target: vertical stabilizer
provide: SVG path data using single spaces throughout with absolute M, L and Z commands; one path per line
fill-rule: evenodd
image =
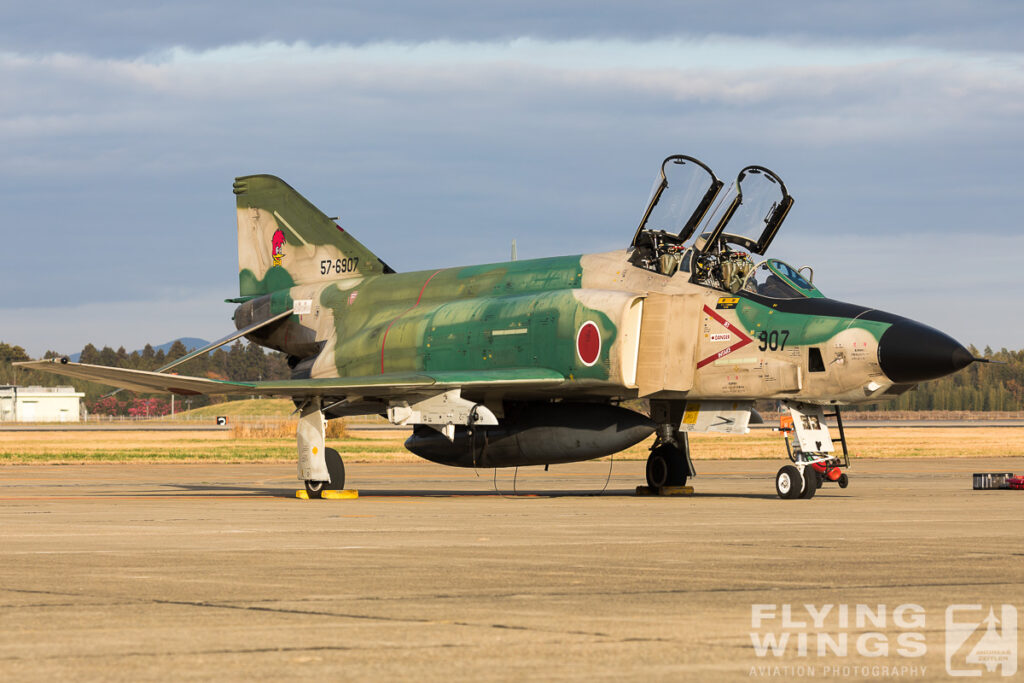
M 296 285 L 395 272 L 363 245 L 281 179 L 268 175 L 237 177 L 232 188 L 236 196 L 240 294 L 244 296 L 260 295 Z

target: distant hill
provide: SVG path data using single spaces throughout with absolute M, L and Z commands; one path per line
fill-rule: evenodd
M 209 342 L 200 338 L 185 337 L 169 341 L 158 346 L 154 346 L 154 351 L 162 351 L 166 354 L 170 349 L 173 344 L 177 341 L 181 341 L 189 351 L 206 346 Z M 73 362 L 78 362 L 82 352 L 78 352 L 69 356 L 69 359 Z M 141 354 L 143 349 L 137 349 L 136 351 Z M 134 351 L 128 351 L 129 354 L 136 352 Z
M 185 337 L 187 338 L 181 338 L 167 342 L 158 346 L 154 346 L 154 351 L 158 351 L 162 350 L 166 354 L 174 343 L 176 341 L 181 341 L 188 350 L 191 351 L 205 346 L 210 343 L 205 339 Z M 142 348 L 137 351 L 141 354 Z

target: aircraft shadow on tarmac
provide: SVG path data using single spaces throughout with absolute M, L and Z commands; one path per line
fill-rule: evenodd
M 696 498 L 728 498 L 773 499 L 778 497 L 773 494 L 697 493 L 687 496 L 638 496 L 634 490 L 624 489 L 608 490 L 603 492 L 596 490 L 560 490 L 554 491 L 542 490 L 496 491 L 492 490 L 476 491 L 452 490 L 374 490 L 360 489 L 360 497 L 368 498 L 377 497 L 465 497 L 469 496 L 484 497 L 529 498 L 585 498 L 608 497 L 633 498 L 641 497 L 648 498 L 670 498 L 680 500 Z
M 359 488 L 360 498 L 415 497 L 430 498 L 459 497 L 549 498 L 638 497 L 634 489 L 584 490 L 496 490 L 492 488 L 479 490 L 425 489 L 383 489 Z M 166 486 L 192 493 L 231 494 L 235 497 L 262 497 L 295 498 L 295 488 L 265 488 L 257 486 L 246 486 L 219 484 L 167 484 Z M 668 497 L 684 500 L 698 498 L 776 499 L 775 493 L 718 493 L 696 492 L 692 495 Z M 659 496 L 643 496 L 649 498 L 662 498 Z

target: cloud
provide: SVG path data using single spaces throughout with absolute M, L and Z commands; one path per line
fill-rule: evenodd
M 1016 0 L 988 0 L 983 3 L 966 3 L 955 0 L 911 0 L 895 4 L 881 0 L 848 0 L 824 3 L 745 2 L 741 9 L 713 0 L 637 0 L 627 3 L 610 0 L 572 0 L 556 3 L 539 0 L 498 0 L 486 3 L 469 0 L 435 2 L 379 1 L 282 3 L 271 0 L 225 0 L 214 3 L 192 0 L 158 4 L 124 0 L 107 0 L 101 5 L 62 0 L 12 4 L 0 26 L 0 44 L 22 53 L 70 52 L 109 57 L 133 56 L 177 46 L 200 51 L 238 43 L 306 41 L 314 45 L 379 43 L 383 42 L 420 43 L 436 40 L 497 42 L 525 36 L 550 41 L 623 39 L 640 42 L 676 37 L 691 38 L 708 35 L 769 36 L 787 41 L 921 46 L 964 49 L 1020 49 L 1021 14 Z
M 277 122 L 298 110 L 319 120 L 340 112 L 377 114 L 379 107 L 400 103 L 442 107 L 457 105 L 523 108 L 545 102 L 553 112 L 593 117 L 617 116 L 638 104 L 654 115 L 711 112 L 731 125 L 733 119 L 758 112 L 788 138 L 833 136 L 840 127 L 852 139 L 929 135 L 969 121 L 996 126 L 1021 115 L 1024 85 L 1024 56 L 1011 53 L 972 53 L 906 49 L 793 45 L 774 40 L 723 37 L 700 40 L 673 40 L 638 43 L 619 40 L 551 42 L 525 39 L 494 43 L 434 41 L 426 43 L 313 46 L 303 43 L 239 44 L 200 52 L 179 48 L 128 60 L 61 54 L 38 57 L 0 53 L 0 85 L 20 96 L 8 103 L 0 132 L 5 135 L 59 135 L 87 129 L 97 134 L 141 127 L 168 127 L 187 119 L 217 121 L 228 113 L 243 127 L 250 121 Z
M 0 53 L 0 88 L 15 95 L 0 102 L 0 174 L 7 264 L 0 305 L 9 311 L 49 310 L 78 322 L 74 309 L 109 301 L 123 304 L 90 308 L 121 331 L 143 310 L 163 312 L 168 291 L 217 292 L 205 302 L 184 293 L 197 307 L 224 315 L 220 300 L 234 294 L 235 256 L 232 177 L 261 171 L 280 175 L 400 270 L 503 260 L 514 237 L 522 258 L 622 248 L 631 237 L 659 161 L 669 153 L 687 152 L 705 160 L 726 180 L 747 163 L 762 163 L 779 172 L 798 200 L 783 233 L 815 248 L 823 235 L 876 246 L 874 259 L 893 292 L 926 278 L 901 274 L 907 254 L 887 244 L 891 236 L 941 235 L 952 244 L 971 243 L 979 229 L 996 238 L 1016 235 L 1023 206 L 1016 183 L 1024 82 L 1020 52 L 966 49 L 900 39 L 882 44 L 733 34 L 687 38 L 523 38 L 326 43 L 314 41 L 243 42 L 197 49 L 181 45 L 126 56 L 85 51 Z M 960 269 L 935 283 L 937 296 L 954 295 L 961 272 L 986 268 L 986 249 L 965 249 Z M 20 312 L 4 331 L 18 344 L 38 319 Z M 932 260 L 928 239 L 911 249 L 914 259 Z M 217 330 L 176 330 L 172 335 L 218 336 Z M 1012 286 L 1008 271 L 986 286 Z

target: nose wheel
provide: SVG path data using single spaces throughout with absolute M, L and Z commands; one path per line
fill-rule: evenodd
M 793 465 L 786 465 L 779 470 L 776 476 L 776 490 L 781 499 L 808 499 L 813 498 L 820 484 L 817 474 L 812 468 L 807 467 L 799 468 Z

